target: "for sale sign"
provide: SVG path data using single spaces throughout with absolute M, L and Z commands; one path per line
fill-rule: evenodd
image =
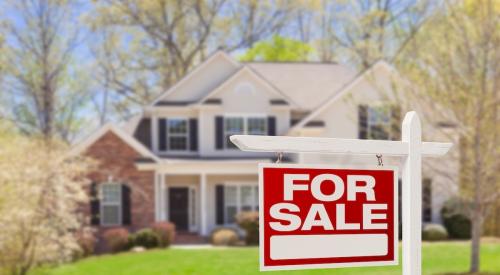
M 273 270 L 338 267 L 396 265 L 398 261 L 398 197 L 397 170 L 393 167 L 381 166 L 366 168 L 337 168 L 328 166 L 288 164 L 261 164 L 259 168 L 260 230 L 260 260 L 261 270 Z

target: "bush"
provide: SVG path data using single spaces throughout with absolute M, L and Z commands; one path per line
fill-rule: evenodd
M 237 215 L 236 220 L 238 225 L 246 232 L 245 239 L 247 245 L 259 245 L 259 216 L 257 211 L 251 211 L 249 212 L 242 212 Z
M 422 236 L 423 240 L 432 241 L 446 240 L 448 237 L 448 233 L 446 229 L 442 225 L 438 224 L 429 224 L 425 225 L 422 232 Z
M 152 229 L 146 228 L 147 229 L 142 229 L 133 234 L 130 238 L 130 243 L 134 246 L 140 246 L 148 249 L 158 247 L 160 243 L 160 240 L 158 236 Z
M 469 204 L 461 199 L 455 198 L 446 202 L 441 210 L 441 214 L 443 221 L 443 223 L 449 234 L 449 237 L 455 239 L 469 239 L 471 236 L 471 222 L 467 215 L 467 211 Z
M 109 249 L 114 253 L 127 250 L 130 248 L 129 237 L 129 232 L 125 229 L 121 228 L 117 228 L 115 229 L 111 229 L 107 231 L 103 234 L 103 237 L 108 248 Z
M 158 236 L 159 242 L 159 246 L 162 247 L 167 247 L 172 243 L 173 243 L 175 236 L 175 226 L 173 223 L 167 222 L 156 222 L 158 223 L 154 223 L 151 227 L 152 231 Z
M 76 239 L 80 249 L 78 252 L 75 256 L 77 259 L 80 258 L 87 257 L 93 254 L 96 242 L 96 238 L 92 232 L 80 232 L 76 234 Z
M 239 240 L 239 238 L 237 232 L 233 229 L 229 228 L 220 228 L 213 231 L 211 237 L 211 241 L 213 245 L 218 246 L 233 246 L 237 244 Z

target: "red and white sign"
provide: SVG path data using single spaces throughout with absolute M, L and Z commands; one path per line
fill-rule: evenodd
M 293 164 L 261 164 L 259 168 L 260 238 L 260 270 L 272 270 L 341 267 L 390 265 L 398 265 L 398 184 L 397 171 L 395 167 L 380 166 L 365 168 L 335 168 L 328 166 Z

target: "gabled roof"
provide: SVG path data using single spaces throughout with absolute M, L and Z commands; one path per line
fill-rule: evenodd
M 202 69 L 206 67 L 213 61 L 219 58 L 223 58 L 231 63 L 237 67 L 242 66 L 240 64 L 227 54 L 223 51 L 219 50 L 214 53 L 210 56 L 207 59 L 197 66 L 180 80 L 177 82 L 166 91 L 160 94 L 150 105 L 151 106 L 155 105 L 163 99 L 168 96 L 172 94 L 182 85 L 188 80 L 198 73 Z
M 156 156 L 148 149 L 142 144 L 132 136 L 128 134 L 115 125 L 108 123 L 97 130 L 72 147 L 69 154 L 74 156 L 81 154 L 88 148 L 102 137 L 102 136 L 110 131 L 116 135 L 127 144 L 140 154 L 145 157 L 150 158 L 158 162 L 161 160 Z
M 369 68 L 359 74 L 348 82 L 324 101 L 324 103 L 315 108 L 314 111 L 305 117 L 291 128 L 289 129 L 289 133 L 293 132 L 293 131 L 306 126 L 306 125 L 320 114 L 332 104 L 343 97 L 351 88 L 361 81 L 371 73 L 375 70 L 382 68 L 392 72 L 396 71 L 391 65 L 384 61 L 380 60 L 374 64 Z
M 293 106 L 298 106 L 293 99 L 289 97 L 289 96 L 278 89 L 268 81 L 259 74 L 257 73 L 248 66 L 244 65 L 244 66 L 240 68 L 237 72 L 232 75 L 217 87 L 214 89 L 200 100 L 199 100 L 198 104 L 202 104 L 205 101 L 216 95 L 221 91 L 234 80 L 246 73 L 247 73 L 257 81 L 258 81 L 270 90 L 287 101 Z
M 333 63 L 326 63 L 310 62 L 306 63 L 300 62 L 250 62 L 245 64 L 289 97 L 303 110 L 311 110 L 317 107 L 330 97 L 331 94 L 337 91 L 356 76 L 355 72 L 346 66 Z

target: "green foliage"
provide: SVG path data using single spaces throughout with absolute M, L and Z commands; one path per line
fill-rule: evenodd
M 441 214 L 443 221 L 443 223 L 447 230 L 449 234 L 450 238 L 457 239 L 470 239 L 471 235 L 471 221 L 467 215 L 468 203 L 460 199 L 456 198 L 452 198 L 446 202 L 441 210 Z
M 448 233 L 447 231 L 442 225 L 438 224 L 428 224 L 424 226 L 422 233 L 422 239 L 424 240 L 431 241 L 435 241 L 446 240 L 448 237 Z
M 257 211 L 249 211 L 247 212 L 241 212 L 237 215 L 236 220 L 237 224 L 245 231 L 245 240 L 247 245 L 259 245 L 259 216 Z
M 237 244 L 239 240 L 238 234 L 234 229 L 230 228 L 219 228 L 215 230 L 214 230 L 211 236 L 211 243 L 216 246 L 232 246 L 237 245 Z
M 138 254 L 134 253 L 125 253 L 103 257 L 93 257 L 67 265 L 37 271 L 30 275 L 70 275 L 83 274 L 87 275 L 108 274 L 133 275 L 140 274 L 156 275 L 165 274 L 201 274 L 205 275 L 236 274 L 254 275 L 252 274 L 264 274 L 258 270 L 259 260 L 259 249 L 255 247 L 240 247 L 224 249 L 175 249 L 153 250 Z M 422 246 L 422 274 L 466 274 L 469 259 L 467 242 L 438 242 L 436 243 L 428 243 Z M 272 275 L 306 274 L 360 275 L 371 275 L 375 274 L 394 275 L 401 275 L 401 260 L 399 265 L 390 266 L 328 269 L 319 269 L 303 271 L 272 271 Z M 491 241 L 484 244 L 484 249 L 481 256 L 481 265 L 485 273 L 491 275 L 500 273 L 500 262 L 497 257 L 500 253 L 500 243 Z
M 244 54 L 240 58 L 241 61 L 307 61 L 313 52 L 313 48 L 309 44 L 296 40 L 276 35 L 274 35 L 270 41 L 264 41 L 258 42 Z
M 148 249 L 158 247 L 160 243 L 160 239 L 158 235 L 151 229 L 149 228 L 145 228 L 147 229 L 142 229 L 130 236 L 130 240 L 131 246 L 140 246 Z

